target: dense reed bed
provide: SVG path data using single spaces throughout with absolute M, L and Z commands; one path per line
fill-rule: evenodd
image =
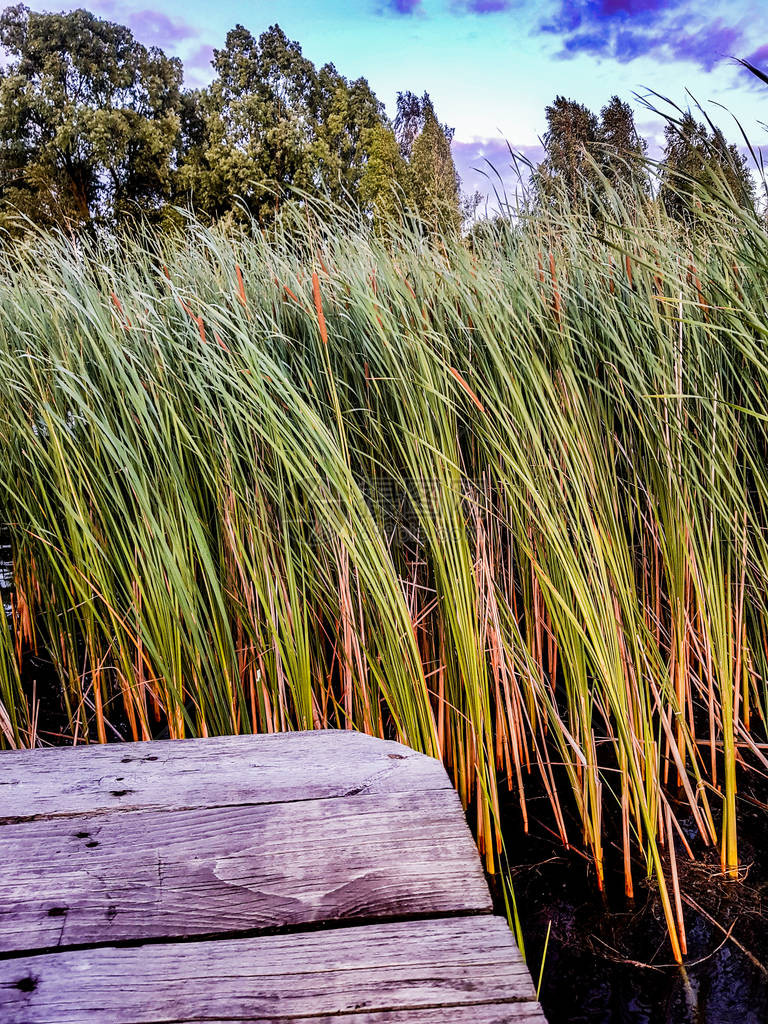
M 549 796 L 553 830 L 588 853 L 602 887 L 608 848 L 619 848 L 628 895 L 642 873 L 656 879 L 676 959 L 686 951 L 678 866 L 695 844 L 719 845 L 723 871 L 738 875 L 737 777 L 742 765 L 764 772 L 768 666 L 766 392 L 768 238 L 758 220 L 723 201 L 692 233 L 668 221 L 657 204 L 622 204 L 612 195 L 599 223 L 552 212 L 477 231 L 473 243 L 425 237 L 416 227 L 378 238 L 356 221 L 302 208 L 269 231 L 234 237 L 193 224 L 172 241 L 145 236 L 100 246 L 47 237 L 3 258 L 0 312 L 0 517 L 6 524 L 13 558 L 12 615 L 0 618 L 0 731 L 8 747 L 51 741 L 36 728 L 40 709 L 20 670 L 30 650 L 53 662 L 66 704 L 70 742 L 203 734 L 334 726 L 390 736 L 444 759 L 473 818 L 490 869 L 501 855 L 499 787 L 511 787 L 525 821 L 531 782 Z M 696 824 L 696 841 L 678 823 L 681 805 Z M 581 834 L 573 835 L 565 805 L 577 808 Z

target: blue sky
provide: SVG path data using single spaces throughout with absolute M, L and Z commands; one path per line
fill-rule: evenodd
M 535 159 L 539 153 L 539 139 L 545 128 L 544 107 L 559 93 L 585 103 L 596 111 L 615 93 L 634 104 L 639 127 L 654 147 L 661 144 L 661 122 L 632 98 L 651 89 L 685 105 L 687 88 L 734 141 L 741 141 L 737 127 L 720 104 L 741 120 L 754 143 L 768 142 L 768 90 L 728 59 L 732 56 L 748 57 L 768 69 L 768 0 L 541 0 L 230 0 L 168 0 L 152 5 L 149 0 L 81 0 L 80 4 L 33 3 L 33 9 L 65 9 L 84 5 L 99 15 L 129 25 L 141 42 L 156 44 L 184 60 L 188 84 L 201 85 L 209 80 L 211 47 L 222 47 L 227 30 L 239 21 L 257 35 L 276 21 L 318 65 L 331 60 L 347 77 L 365 76 L 392 114 L 397 90 L 430 91 L 441 120 L 456 127 L 454 154 L 466 188 L 487 189 L 487 180 L 473 168 L 484 167 L 486 157 L 509 179 L 507 142 Z

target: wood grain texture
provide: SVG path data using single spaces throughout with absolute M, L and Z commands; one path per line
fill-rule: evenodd
M 544 1022 L 536 1007 L 532 983 L 504 920 L 488 915 L 395 923 L 250 938 L 114 949 L 107 948 L 9 960 L 0 963 L 0 1019 L 6 1024 L 181 1024 L 185 1022 L 278 1022 L 329 1017 L 364 1024 L 372 1021 L 429 1024 L 497 1024 L 519 1020 Z
M 331 1016 L 291 1017 L 290 1024 L 546 1024 L 539 1004 L 532 1002 L 489 1003 L 426 1009 L 412 1009 L 402 1008 L 369 1013 L 335 1014 Z M 286 1017 L 260 1017 L 257 1024 L 285 1024 Z M 205 1024 L 233 1024 L 232 1019 L 228 1021 L 209 1021 L 206 1017 Z M 172 1024 L 200 1024 L 200 1021 L 188 1020 Z
M 446 789 L 451 787 L 441 763 L 396 743 L 383 741 L 351 731 L 319 731 L 313 732 L 100 745 L 84 747 L 0 752 L 0 822 L 55 815 L 92 813 L 105 810 L 174 809 L 321 799 L 363 793 L 389 793 Z
M 11 1024 L 326 1024 L 545 1024 L 528 974 L 504 920 L 494 917 L 479 858 L 460 804 L 442 765 L 402 746 L 349 732 L 319 732 L 0 753 L 0 1023 Z
M 286 804 L 165 812 L 110 813 L 67 819 L 29 821 L 0 827 L 0 951 L 33 950 L 138 939 L 187 937 L 310 924 L 315 922 L 463 912 L 489 912 L 493 907 L 477 854 L 456 793 L 447 789 L 424 794 L 380 794 Z

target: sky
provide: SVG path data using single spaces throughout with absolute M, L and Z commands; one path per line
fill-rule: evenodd
M 598 111 L 615 94 L 633 104 L 639 129 L 649 141 L 651 154 L 661 151 L 663 122 L 642 101 L 661 104 L 655 92 L 684 107 L 697 102 L 737 144 L 743 141 L 733 118 L 739 118 L 753 144 L 768 143 L 768 89 L 731 59 L 745 57 L 768 71 L 768 0 L 478 0 L 168 0 L 152 5 L 150 0 L 83 0 L 79 3 L 27 2 L 35 10 L 62 10 L 85 6 L 100 16 L 128 25 L 142 43 L 157 45 L 183 59 L 187 84 L 198 87 L 210 81 L 212 49 L 222 47 L 229 28 L 240 22 L 256 35 L 277 22 L 316 64 L 331 62 L 348 78 L 366 77 L 392 116 L 398 91 L 429 92 L 441 121 L 455 127 L 454 156 L 466 191 L 492 192 L 501 178 L 510 191 L 515 185 L 508 147 L 534 161 L 540 158 L 546 106 L 560 93 Z

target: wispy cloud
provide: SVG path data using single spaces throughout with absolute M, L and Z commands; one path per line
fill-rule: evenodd
M 457 169 L 462 180 L 463 190 L 467 193 L 478 191 L 482 194 L 503 200 L 505 194 L 510 200 L 514 195 L 515 191 L 528 177 L 525 161 L 535 165 L 543 159 L 544 153 L 542 145 L 517 145 L 509 143 L 501 137 L 478 137 L 465 141 L 453 141 L 452 151 Z M 524 159 L 517 163 L 512 154 Z
M 393 13 L 397 15 L 405 16 L 412 15 L 418 12 L 421 8 L 422 0 L 385 0 L 383 7 L 383 13 Z
M 148 9 L 132 10 L 116 0 L 93 0 L 89 6 L 98 16 L 127 26 L 142 44 L 173 50 L 176 45 L 196 38 L 200 34 L 195 27 L 180 19 L 174 19 L 160 11 Z
M 508 11 L 520 5 L 519 0 L 457 0 L 453 5 L 453 9 L 460 12 L 464 12 L 481 15 L 498 13 Z

